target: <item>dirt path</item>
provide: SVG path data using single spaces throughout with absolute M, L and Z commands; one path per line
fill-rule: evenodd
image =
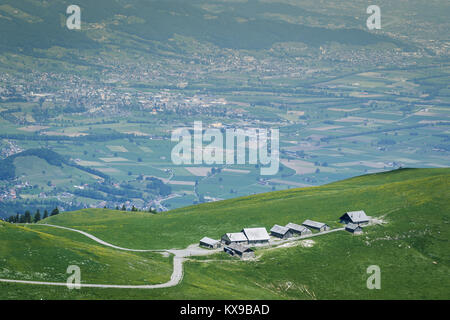
M 184 258 L 174 257 L 173 264 L 174 267 L 173 272 L 169 281 L 165 283 L 152 285 L 120 285 L 88 284 L 80 284 L 80 288 L 106 288 L 129 289 L 152 289 L 165 288 L 175 286 L 180 283 L 183 277 L 183 268 L 182 263 L 184 262 Z M 27 281 L 21 280 L 16 280 L 0 279 L 0 282 L 9 283 L 14 283 L 35 285 L 58 286 L 63 286 L 67 287 L 68 283 L 54 282 Z
M 48 224 L 35 224 L 38 226 L 45 226 L 62 229 L 79 233 L 91 239 L 100 244 L 116 249 L 125 251 L 138 252 L 163 252 L 167 250 L 150 250 L 132 249 L 120 247 L 109 243 L 102 240 L 86 232 L 79 230 L 60 226 Z
M 37 224 L 40 226 L 44 226 L 62 229 L 79 233 L 89 238 L 102 245 L 110 247 L 119 250 L 134 252 L 151 252 L 170 253 L 174 255 L 173 262 L 173 271 L 170 280 L 166 283 L 151 285 L 122 285 L 100 284 L 80 284 L 80 288 L 107 288 L 130 289 L 154 289 L 172 287 L 177 285 L 182 281 L 183 275 L 183 262 L 185 261 L 185 257 L 194 256 L 210 255 L 219 252 L 221 249 L 211 250 L 203 249 L 196 245 L 192 245 L 184 249 L 156 250 L 152 250 L 132 249 L 120 247 L 109 243 L 98 238 L 86 232 L 79 230 L 55 225 L 45 224 Z M 36 285 L 59 286 L 67 286 L 67 283 L 53 282 L 32 281 L 20 280 L 0 279 L 0 282 L 9 283 L 14 283 Z

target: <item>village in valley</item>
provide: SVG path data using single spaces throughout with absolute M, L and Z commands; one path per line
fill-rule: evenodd
M 14 215 L 59 208 L 62 212 L 90 208 L 121 208 L 163 212 L 198 204 L 275 191 L 323 185 L 356 176 L 407 167 L 430 168 L 447 166 L 450 151 L 448 133 L 450 120 L 448 78 L 450 67 L 447 62 L 450 50 L 445 33 L 446 19 L 434 24 L 416 17 L 412 27 L 404 2 L 391 3 L 391 12 L 396 12 L 398 25 L 380 42 L 369 32 L 353 36 L 347 28 L 367 28 L 362 22 L 366 16 L 366 12 L 347 4 L 358 18 L 353 20 L 335 14 L 335 7 L 310 17 L 311 8 L 304 2 L 294 4 L 265 6 L 267 1 L 228 1 L 221 14 L 231 21 L 240 20 L 239 14 L 246 12 L 251 21 L 258 17 L 267 27 L 276 16 L 284 26 L 278 30 L 283 39 L 269 40 L 262 29 L 258 39 L 244 28 L 239 32 L 230 32 L 215 24 L 219 19 L 204 18 L 217 15 L 206 1 L 176 1 L 177 6 L 158 13 L 160 22 L 167 21 L 174 29 L 162 38 L 143 40 L 142 36 L 153 29 L 154 19 L 145 20 L 154 12 L 151 7 L 131 13 L 129 8 L 118 7 L 110 18 L 101 18 L 81 32 L 96 46 L 87 45 L 80 39 L 71 39 L 77 32 L 67 31 L 68 44 L 55 37 L 51 47 L 34 52 L 33 44 L 41 32 L 24 42 L 25 47 L 17 51 L 14 30 L 26 28 L 38 33 L 38 27 L 13 15 L 29 7 L 17 0 L 8 7 L 0 6 L 0 21 L 20 21 L 23 25 L 1 35 L 5 47 L 0 56 L 0 220 Z M 261 175 L 260 166 L 248 162 L 232 166 L 217 164 L 175 165 L 171 160 L 172 132 L 179 129 L 189 129 L 195 121 L 202 121 L 204 128 L 221 130 L 279 129 L 280 166 L 276 175 Z M 292 21 L 306 14 L 305 19 L 323 32 L 323 39 L 285 39 L 284 27 L 300 27 Z M 199 14 L 192 22 L 198 32 L 183 34 L 174 26 L 187 25 L 185 11 Z M 226 33 L 218 38 L 205 36 L 203 24 L 212 25 Z M 60 9 L 50 4 L 49 16 L 60 17 Z M 59 26 L 54 25 L 43 33 L 50 40 Z M 36 15 L 35 21 L 47 19 L 33 10 L 20 17 Z M 338 36 L 327 41 L 330 26 Z M 85 49 L 73 49 L 72 40 Z M 129 23 L 127 19 L 149 23 Z M 353 44 L 346 43 L 346 39 L 354 39 Z M 346 6 L 345 2 L 338 1 L 339 6 Z
M 255 259 L 255 252 L 251 247 L 263 247 L 276 246 L 284 243 L 288 241 L 294 241 L 316 236 L 332 232 L 344 230 L 349 232 L 354 235 L 359 235 L 363 234 L 363 226 L 367 226 L 376 221 L 367 215 L 363 209 L 358 211 L 351 211 L 347 212 L 338 219 L 345 227 L 332 229 L 325 223 L 315 221 L 307 219 L 301 225 L 293 223 L 289 223 L 285 226 L 281 226 L 276 224 L 270 229 L 270 235 L 264 227 L 249 228 L 245 228 L 238 232 L 224 234 L 221 238 L 221 240 L 217 240 L 206 237 L 202 238 L 198 244 L 202 247 L 211 249 L 222 250 L 232 256 L 237 257 L 243 260 Z

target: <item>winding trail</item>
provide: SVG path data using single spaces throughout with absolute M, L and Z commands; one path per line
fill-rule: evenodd
M 175 286 L 181 282 L 183 275 L 183 269 L 182 264 L 184 259 L 182 258 L 174 257 L 173 263 L 174 265 L 174 270 L 172 274 L 171 278 L 168 282 L 160 284 L 150 285 L 115 285 L 93 284 L 79 284 L 80 288 L 100 288 L 133 289 L 152 289 L 165 288 Z M 46 282 L 34 281 L 16 280 L 0 279 L 0 282 L 9 283 L 14 283 L 34 285 L 59 286 L 69 287 L 67 283 L 57 282 Z
M 138 252 L 163 252 L 168 250 L 150 250 L 132 249 L 120 247 L 109 243 L 102 240 L 98 238 L 93 235 L 83 231 L 71 228 L 54 225 L 48 224 L 35 224 L 38 226 L 48 226 L 50 227 L 62 229 L 79 233 L 95 241 L 100 244 L 116 249 L 125 251 Z
M 173 262 L 173 271 L 170 280 L 166 283 L 150 285 L 127 285 L 93 284 L 79 284 L 80 288 L 106 288 L 129 289 L 153 289 L 173 287 L 179 284 L 183 278 L 183 262 L 185 261 L 185 257 L 194 256 L 208 255 L 216 253 L 220 251 L 220 249 L 210 250 L 203 249 L 196 245 L 192 245 L 185 249 L 155 250 L 132 249 L 120 247 L 109 243 L 100 239 L 89 233 L 79 230 L 55 225 L 45 224 L 35 224 L 38 226 L 44 226 L 66 230 L 79 233 L 102 245 L 110 247 L 119 250 L 134 252 L 149 252 L 170 253 L 174 255 Z M 7 283 L 13 283 L 35 285 L 58 286 L 63 286 L 67 287 L 68 283 L 58 282 L 48 282 L 36 281 L 20 280 L 0 279 L 0 282 Z
M 36 224 L 36 226 L 44 226 L 66 230 L 79 233 L 102 245 L 110 247 L 119 250 L 134 252 L 151 252 L 168 253 L 174 255 L 173 262 L 173 271 L 170 280 L 165 283 L 149 285 L 122 285 L 100 284 L 79 284 L 80 288 L 106 288 L 129 289 L 153 289 L 173 287 L 179 284 L 183 278 L 183 262 L 187 259 L 185 257 L 210 255 L 221 251 L 221 248 L 210 250 L 201 248 L 197 243 L 189 246 L 185 249 L 168 249 L 154 250 L 132 249 L 120 247 L 109 243 L 98 238 L 93 235 L 83 231 L 71 228 L 47 224 Z M 0 283 L 13 283 L 35 285 L 58 286 L 63 286 L 68 287 L 68 283 L 58 282 L 50 282 L 34 281 L 20 280 L 0 279 Z M 345 228 L 339 228 L 326 231 L 284 240 L 274 240 L 268 245 L 278 245 L 283 243 L 296 241 L 333 232 L 345 230 Z

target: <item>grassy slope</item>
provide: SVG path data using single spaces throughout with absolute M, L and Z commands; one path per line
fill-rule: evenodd
M 160 254 L 127 252 L 111 249 L 100 245 L 79 234 L 62 230 L 54 230 L 44 226 L 19 226 L 3 223 L 0 227 L 0 278 L 39 281 L 48 281 L 65 282 L 68 276 L 65 271 L 69 265 L 78 265 L 81 269 L 82 282 L 87 283 L 112 284 L 128 284 L 159 283 L 168 281 L 172 272 L 171 259 L 162 257 Z M 13 293 L 9 293 L 1 290 L 0 298 L 18 297 Z
M 243 226 L 281 224 L 289 221 L 300 222 L 307 217 L 335 224 L 341 212 L 346 210 L 364 208 L 369 215 L 382 216 L 389 223 L 366 229 L 366 235 L 356 236 L 341 232 L 314 238 L 315 244 L 312 248 L 298 247 L 274 250 L 259 250 L 260 260 L 244 262 L 229 260 L 222 253 L 213 257 L 219 261 L 212 263 L 195 260 L 186 263 L 185 278 L 180 286 L 168 289 L 144 291 L 134 290 L 101 290 L 89 289 L 73 292 L 63 288 L 51 288 L 27 287 L 27 291 L 22 293 L 28 298 L 182 298 L 195 299 L 216 298 L 265 299 L 329 299 L 340 298 L 357 299 L 361 298 L 414 299 L 446 299 L 450 297 L 448 241 L 449 237 L 449 198 L 448 194 L 450 169 L 423 169 L 417 170 L 406 170 L 360 177 L 317 188 L 284 191 L 187 208 L 155 216 L 97 210 L 90 210 L 64 214 L 50 218 L 48 222 L 81 228 L 120 245 L 147 247 L 183 246 L 196 241 L 203 235 L 218 237 L 222 232 L 238 230 Z M 367 290 L 366 285 L 366 268 L 373 264 L 381 266 L 382 290 Z M 12 293 L 22 290 L 23 286 L 1 284 L 0 288 Z
M 91 233 L 109 242 L 131 248 L 148 249 L 161 249 L 186 246 L 196 242 L 204 236 L 218 238 L 226 232 L 240 231 L 244 227 L 264 226 L 269 229 L 275 224 L 283 225 L 289 222 L 301 223 L 306 219 L 313 219 L 328 223 L 332 226 L 338 226 L 337 220 L 342 213 L 351 210 L 364 209 L 368 215 L 376 216 L 424 201 L 443 192 L 433 186 L 435 180 L 448 185 L 449 169 L 421 169 L 419 170 L 402 170 L 395 172 L 363 176 L 319 187 L 280 191 L 184 208 L 157 215 L 97 209 L 90 209 L 67 213 L 47 219 L 44 223 L 48 223 L 77 228 Z M 420 188 L 420 184 L 431 180 L 431 189 Z

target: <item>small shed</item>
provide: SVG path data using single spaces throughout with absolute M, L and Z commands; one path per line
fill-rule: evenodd
M 247 244 L 248 242 L 248 240 L 246 236 L 243 232 L 240 232 L 236 233 L 226 233 L 226 234 L 222 236 L 221 241 L 226 244 L 229 245 L 234 243 L 235 244 Z
M 244 246 L 237 244 L 232 244 L 224 247 L 224 251 L 229 254 L 233 256 L 237 256 L 243 260 L 250 259 L 255 257 L 255 254 L 253 250 L 245 246 Z
M 327 224 L 310 220 L 305 220 L 302 224 L 303 226 L 320 231 L 321 232 L 330 230 L 330 228 Z
M 255 245 L 259 245 L 268 244 L 270 239 L 270 237 L 265 228 L 244 228 L 242 231 L 245 235 L 248 240 L 248 244 Z
M 276 224 L 277 225 L 274 225 L 270 231 L 270 234 L 275 237 L 282 239 L 287 239 L 291 237 L 292 237 L 292 233 L 289 228 L 284 227 Z
M 219 240 L 215 240 L 208 237 L 205 237 L 200 240 L 200 246 L 201 246 L 214 249 L 221 247 L 221 244 Z
M 363 233 L 363 230 L 361 226 L 357 224 L 349 223 L 348 223 L 345 228 L 345 230 L 352 233 L 353 234 L 358 235 Z
M 342 216 L 340 218 L 340 222 L 346 224 L 350 223 L 362 225 L 369 223 L 369 218 L 363 210 L 359 210 L 361 211 L 353 211 L 347 212 Z
M 292 223 L 288 223 L 285 227 L 287 228 L 294 234 L 301 236 L 312 234 L 311 230 L 307 228 L 304 226 Z

